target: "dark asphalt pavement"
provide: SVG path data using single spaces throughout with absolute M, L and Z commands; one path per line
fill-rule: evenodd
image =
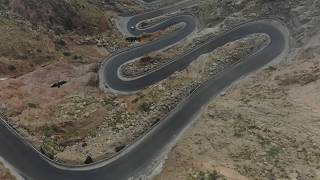
M 262 50 L 237 64 L 228 68 L 222 73 L 206 82 L 197 89 L 164 119 L 147 133 L 125 149 L 112 159 L 104 160 L 90 165 L 80 166 L 67 166 L 55 163 L 43 156 L 28 143 L 9 126 L 5 122 L 4 116 L 0 116 L 0 155 L 16 169 L 18 173 L 27 179 L 32 180 L 124 180 L 133 177 L 137 177 L 151 167 L 153 163 L 165 154 L 176 141 L 177 137 L 193 122 L 195 116 L 200 110 L 205 105 L 213 98 L 232 83 L 241 77 L 250 73 L 264 66 L 281 54 L 287 45 L 286 36 L 283 32 L 280 24 L 267 21 L 257 21 L 242 25 L 218 37 L 209 40 L 204 44 L 181 56 L 176 58 L 173 62 L 161 68 L 156 71 L 134 80 L 126 81 L 122 80 L 118 77 L 117 70 L 123 63 L 142 56 L 147 53 L 161 49 L 183 39 L 189 34 L 193 32 L 196 26 L 194 18 L 188 15 L 181 15 L 170 19 L 148 30 L 142 30 L 145 32 L 152 32 L 183 21 L 185 25 L 182 30 L 170 34 L 149 44 L 126 51 L 114 56 L 105 63 L 102 67 L 103 73 L 101 78 L 108 87 L 116 91 L 123 92 L 127 92 L 136 91 L 145 88 L 166 78 L 176 71 L 186 67 L 200 55 L 210 52 L 219 47 L 227 43 L 241 38 L 254 33 L 265 33 L 270 37 L 271 41 L 269 45 Z M 158 10 L 132 18 L 128 23 L 128 27 L 135 25 L 142 20 L 161 15 L 166 12 L 162 10 Z M 136 30 L 133 34 L 139 35 L 142 31 Z

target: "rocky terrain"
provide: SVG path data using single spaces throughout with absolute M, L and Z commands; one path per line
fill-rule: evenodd
M 97 93 L 97 72 L 99 63 L 113 52 L 130 45 L 115 27 L 113 17 L 125 10 L 136 11 L 137 4 L 126 0 L 114 2 L 100 1 L 66 1 L 62 0 L 54 1 L 16 0 L 18 1 L 2 1 L 0 8 L 0 38 L 1 42 L 0 49 L 0 76 L 1 96 L 0 111 L 5 113 L 9 118 L 10 123 L 21 133 L 27 137 L 32 143 L 50 156 L 51 149 L 48 145 L 51 141 L 46 140 L 46 135 L 50 134 L 50 128 L 53 123 L 51 117 L 61 101 L 68 97 L 80 92 L 94 89 Z M 52 85 L 61 80 L 67 81 L 65 88 L 51 88 Z M 61 123 L 57 130 L 60 134 L 64 132 L 63 128 L 69 123 L 62 124 L 59 119 L 56 124 Z M 68 141 L 72 142 L 79 138 L 66 133 L 69 137 Z
M 108 55 L 106 48 L 109 52 L 113 52 L 127 45 L 123 37 L 114 27 L 113 17 L 121 11 L 120 7 L 115 7 L 103 1 L 66 1 L 62 0 L 56 1 L 42 1 L 39 3 L 33 0 L 14 0 L 1 3 L 0 14 L 0 36 L 1 44 L 0 48 L 1 52 L 0 67 L 0 78 L 14 77 L 34 70 L 41 66 L 45 66 L 56 61 L 64 61 L 75 64 L 100 62 L 102 58 Z M 120 0 L 117 5 L 122 4 Z
M 229 65 L 235 63 L 265 44 L 267 40 L 263 35 L 255 35 L 239 41 L 231 43 L 220 49 L 214 54 L 218 56 L 207 61 L 205 56 L 184 71 L 177 73 L 169 79 L 162 82 L 131 97 L 121 97 L 100 92 L 97 88 L 97 65 L 110 51 L 111 44 L 105 46 L 107 50 L 103 49 L 93 38 L 102 35 L 86 35 L 83 41 L 83 32 L 75 29 L 75 34 L 70 35 L 67 31 L 60 35 L 53 33 L 57 40 L 53 42 L 54 51 L 57 55 L 58 61 L 54 58 L 45 64 L 41 63 L 25 74 L 23 72 L 15 78 L 5 79 L 0 85 L 1 89 L 0 94 L 2 100 L 1 109 L 10 119 L 10 124 L 26 137 L 47 156 L 58 161 L 75 164 L 89 163 L 103 158 L 110 157 L 119 151 L 166 115 L 170 111 L 183 99 L 195 89 L 199 84 L 207 79 L 209 75 L 214 75 Z M 51 85 L 60 80 L 64 80 L 68 82 L 60 88 L 51 88 Z M 195 39 L 201 39 L 201 35 L 187 39 L 189 46 L 194 46 L 191 42 Z M 171 51 L 167 57 L 169 59 L 182 51 L 177 52 Z M 152 40 L 154 36 L 144 38 L 144 42 Z M 44 36 L 48 36 L 49 41 L 51 40 L 44 30 Z M 120 45 L 125 43 L 118 41 Z M 30 58 L 31 62 L 35 58 Z M 36 30 L 35 34 L 40 33 Z
M 207 1 L 200 12 L 205 26 L 212 27 L 221 23 L 225 24 L 244 21 L 248 19 L 259 17 L 274 17 L 284 20 L 290 30 L 292 36 L 291 43 L 291 52 L 289 58 L 283 62 L 265 69 L 234 85 L 210 104 L 201 117 L 174 148 L 169 157 L 162 173 L 154 179 L 160 180 L 195 179 L 230 179 L 234 180 L 263 179 L 315 180 L 320 179 L 319 158 L 320 147 L 319 136 L 319 124 L 320 114 L 319 93 L 320 79 L 319 75 L 320 67 L 319 29 L 320 14 L 319 9 L 313 7 L 319 7 L 319 1 L 249 1 Z M 209 8 L 219 8 L 213 12 Z
M 163 173 L 155 179 L 186 179 L 195 175 L 217 173 L 231 179 L 320 179 L 319 164 L 320 160 L 319 155 L 320 150 L 319 133 L 320 106 L 319 95 L 320 79 L 319 48 L 303 50 L 291 64 L 270 67 L 231 87 L 221 96 L 211 103 L 206 111 L 176 146 L 170 155 Z
M 268 38 L 261 34 L 256 34 L 226 45 L 209 54 L 201 56 L 186 69 L 176 73 L 171 77 L 132 96 L 118 96 L 102 92 L 97 88 L 99 63 L 121 48 L 131 47 L 140 43 L 129 44 L 116 28 L 113 18 L 119 14 L 126 15 L 140 12 L 150 5 L 143 7 L 136 1 L 125 0 L 117 1 L 84 0 L 78 1 L 55 1 L 15 0 L 1 3 L 0 30 L 0 39 L 3 43 L 0 47 L 0 111 L 5 113 L 10 118 L 9 123 L 28 139 L 38 149 L 52 159 L 70 164 L 86 164 L 114 155 L 156 123 L 192 92 L 199 84 L 262 47 L 268 42 Z M 156 179 L 209 179 L 319 179 L 319 133 L 317 128 L 320 115 L 319 100 L 319 39 L 320 3 L 316 0 L 297 1 L 293 0 L 274 1 L 260 0 L 227 0 L 223 1 L 203 0 L 200 5 L 184 10 L 199 17 L 199 29 L 185 40 L 169 49 L 157 53 L 153 53 L 138 61 L 123 67 L 123 75 L 136 76 L 161 66 L 187 50 L 201 43 L 209 37 L 217 35 L 243 22 L 259 18 L 276 18 L 286 23 L 292 35 L 290 56 L 283 62 L 259 72 L 231 87 L 210 105 L 195 125 L 186 134 L 170 154 L 163 172 Z M 145 43 L 176 29 L 171 29 L 146 37 L 141 43 Z M 60 88 L 51 88 L 51 85 L 60 80 L 68 81 Z M 10 177 L 6 172 L 0 168 L 4 175 Z

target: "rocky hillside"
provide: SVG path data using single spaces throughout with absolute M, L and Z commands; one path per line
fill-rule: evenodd
M 76 30 L 79 32 L 88 34 L 91 33 L 104 31 L 108 29 L 108 25 L 107 18 L 105 18 L 103 11 L 99 9 L 95 6 L 87 1 L 84 0 L 80 1 L 68 1 L 60 0 L 54 1 L 46 0 L 42 1 L 32 0 L 14 0 L 6 3 L 7 9 L 12 12 L 17 14 L 34 24 L 38 24 L 40 23 L 46 25 L 47 27 L 56 31 L 62 31 L 67 30 L 71 31 Z
M 106 1 L 92 0 L 11 0 L 0 0 L 1 15 L 0 20 L 0 100 L 0 110 L 6 112 L 12 125 L 41 151 L 51 158 L 65 162 L 82 164 L 112 156 L 157 122 L 193 91 L 195 87 L 212 75 L 219 73 L 225 67 L 254 52 L 256 48 L 266 42 L 265 38 L 257 35 L 227 44 L 211 54 L 202 56 L 184 71 L 178 72 L 168 79 L 137 94 L 129 97 L 123 97 L 101 92 L 97 89 L 97 71 L 99 62 L 113 52 L 128 45 L 115 27 L 112 18 L 117 13 L 129 14 L 141 10 L 133 0 Z M 308 0 L 304 1 L 290 0 L 275 1 L 271 0 L 202 0 L 199 7 L 187 8 L 184 12 L 192 13 L 199 17 L 201 26 L 197 35 L 181 43 L 194 47 L 209 35 L 216 35 L 240 23 L 259 18 L 275 18 L 283 21 L 288 27 L 292 36 L 290 61 L 269 68 L 233 87 L 212 103 L 196 125 L 174 149 L 162 174 L 159 179 L 190 180 L 227 178 L 236 179 L 317 179 L 319 175 L 319 133 L 318 129 L 319 111 L 319 36 L 315 36 L 319 29 L 320 4 L 318 0 Z M 154 56 L 169 59 L 187 50 L 177 45 Z M 57 80 L 68 80 L 66 84 L 60 88 L 49 88 Z M 154 62 L 158 64 L 161 58 L 155 58 Z
M 207 110 L 190 130 L 186 134 L 174 149 L 170 155 L 164 170 L 157 180 L 183 180 L 187 179 L 194 180 L 212 176 L 224 179 L 247 180 L 253 179 L 262 180 L 274 179 L 293 180 L 320 180 L 319 164 L 320 160 L 319 122 L 320 116 L 319 92 L 320 88 L 320 48 L 311 47 L 310 49 L 302 50 L 291 64 L 274 66 L 264 70 L 232 87 L 210 104 Z
M 283 21 L 288 27 L 292 36 L 290 45 L 291 49 L 288 59 L 280 64 L 270 67 L 251 76 L 233 86 L 210 104 L 208 108 L 195 124 L 186 134 L 170 154 L 162 174 L 155 179 L 160 180 L 171 180 L 226 179 L 247 180 L 251 179 L 264 180 L 270 179 L 297 180 L 320 180 L 319 159 L 320 145 L 319 139 L 320 133 L 319 129 L 320 109 L 319 99 L 320 77 L 320 37 L 319 33 L 320 21 L 320 1 L 316 0 L 297 1 L 293 0 L 274 1 L 270 0 L 227 0 L 223 1 L 213 0 L 205 0 L 198 13 L 204 29 L 218 27 L 227 28 L 232 25 L 258 18 L 275 18 Z
M 129 45 L 118 31 L 113 21 L 113 17 L 124 11 L 134 11 L 138 9 L 133 1 L 121 0 L 116 2 L 87 0 L 75 1 L 60 0 L 56 1 L 38 0 L 14 0 L 12 1 L 1 1 L 0 12 L 0 84 L 1 88 L 0 95 L 0 111 L 5 113 L 11 119 L 10 123 L 18 129 L 20 133 L 28 137 L 30 129 L 25 127 L 36 128 L 37 124 L 42 124 L 40 129 L 48 135 L 51 129 L 47 128 L 52 123 L 51 118 L 57 107 L 61 102 L 68 101 L 70 96 L 91 90 L 98 94 L 97 83 L 97 71 L 99 63 L 111 53 Z M 97 120 L 93 120 L 93 125 L 88 126 L 81 126 L 88 123 L 88 118 L 84 116 L 84 122 L 79 125 L 79 121 L 73 124 L 76 130 L 79 126 L 85 128 L 79 134 L 91 134 L 89 130 L 99 125 Z M 73 131 L 70 126 L 70 118 L 67 122 L 56 128 L 60 132 L 64 131 L 68 132 Z M 51 88 L 52 84 L 64 79 L 68 83 L 62 88 Z M 51 139 L 43 141 L 44 145 L 53 145 Z M 78 136 L 71 133 L 69 138 L 77 140 Z M 26 125 L 21 124 L 23 119 L 27 121 Z M 75 142 L 69 139 L 66 145 Z M 55 122 L 60 124 L 61 118 Z M 31 142 L 36 140 L 30 137 Z M 73 113 L 71 108 L 69 115 Z M 42 139 L 42 136 L 36 137 Z
M 114 3 L 96 0 L 73 0 L 69 1 L 63 0 L 52 1 L 48 0 L 14 0 L 10 1 L 2 0 L 0 4 L 0 41 L 2 42 L 0 46 L 0 78 L 17 76 L 32 71 L 38 67 L 58 61 L 65 61 L 73 63 L 90 63 L 99 61 L 108 54 L 105 49 L 105 47 L 112 51 L 116 50 L 124 44 L 123 38 L 118 31 L 114 28 L 113 17 L 124 8 L 125 0 Z M 136 5 L 132 3 L 126 6 L 129 10 Z
M 320 30 L 320 26 L 316 26 L 320 21 L 320 11 L 319 13 L 320 5 L 320 1 L 316 0 L 307 0 L 303 1 L 293 0 L 283 0 L 279 1 L 271 0 L 226 0 L 222 1 L 216 0 L 204 0 L 197 14 L 205 27 L 213 27 L 223 22 L 222 26 L 226 26 L 240 23 L 259 18 L 271 18 L 278 19 L 284 22 L 291 31 L 294 40 L 295 46 L 301 46 L 305 43 Z
M 70 31 L 74 31 L 78 32 L 82 34 L 91 34 L 108 31 L 111 27 L 110 24 L 110 20 L 105 12 L 108 8 L 108 7 L 117 11 L 121 11 L 121 6 L 117 5 L 122 3 L 121 1 L 117 3 L 113 2 L 98 0 L 69 0 L 71 1 L 61 0 L 52 1 L 48 0 L 13 0 L 11 1 L 4 1 L 1 6 L 1 8 L 17 14 L 34 24 L 42 24 L 51 29 L 58 32 Z

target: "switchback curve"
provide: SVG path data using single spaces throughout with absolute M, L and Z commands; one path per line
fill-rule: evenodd
M 7 124 L 4 116 L 0 114 L 0 155 L 15 168 L 17 172 L 27 179 L 32 180 L 86 180 L 90 179 L 105 180 L 117 180 L 128 179 L 132 177 L 137 177 L 149 170 L 167 153 L 178 137 L 193 121 L 195 116 L 201 109 L 205 105 L 213 98 L 218 95 L 221 91 L 240 78 L 262 67 L 278 57 L 284 51 L 288 44 L 286 28 L 279 22 L 272 20 L 260 20 L 244 24 L 220 36 L 209 40 L 205 43 L 180 57 L 163 67 L 146 75 L 139 77 L 135 79 L 126 81 L 119 78 L 117 71 L 123 63 L 139 57 L 148 52 L 155 51 L 160 49 L 184 38 L 194 30 L 196 25 L 194 17 L 187 15 L 174 17 L 158 25 L 144 31 L 154 31 L 176 23 L 183 22 L 185 25 L 183 29 L 168 35 L 148 44 L 119 53 L 108 60 L 102 65 L 100 73 L 100 79 L 102 86 L 107 85 L 108 89 L 120 93 L 135 92 L 168 77 L 174 72 L 187 66 L 200 55 L 207 53 L 229 42 L 237 40 L 247 35 L 258 33 L 262 33 L 267 34 L 270 38 L 270 42 L 265 48 L 234 65 L 226 69 L 220 74 L 205 82 L 186 99 L 182 102 L 159 123 L 135 142 L 111 159 L 103 160 L 90 165 L 80 166 L 68 166 L 51 161 L 35 149 L 28 143 L 11 127 Z M 148 15 L 139 15 L 134 17 L 129 21 L 128 26 L 135 25 L 142 20 L 163 14 L 163 10 L 148 12 Z M 138 32 L 131 32 L 134 34 Z

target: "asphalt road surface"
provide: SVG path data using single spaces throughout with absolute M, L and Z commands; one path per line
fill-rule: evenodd
M 186 37 L 195 30 L 196 25 L 194 17 L 187 15 L 184 15 L 171 18 L 151 28 L 143 30 L 135 29 L 136 30 L 128 29 L 133 35 L 138 35 L 144 32 L 153 32 L 177 23 L 184 23 L 184 29 L 172 33 L 148 44 L 122 52 L 114 56 L 104 63 L 101 70 L 100 77 L 101 83 L 107 86 L 108 89 L 119 93 L 128 93 L 140 90 L 158 82 L 168 77 L 173 73 L 186 67 L 200 55 L 210 52 L 219 47 L 229 42 L 234 41 L 251 34 L 258 33 L 266 33 L 270 38 L 270 44 L 263 49 L 238 63 L 228 68 L 220 74 L 210 79 L 204 83 L 187 98 L 182 102 L 163 120 L 144 135 L 113 158 L 100 161 L 90 165 L 78 166 L 68 166 L 56 163 L 45 157 L 28 143 L 7 124 L 4 116 L 0 116 L 0 156 L 10 163 L 20 175 L 29 180 L 124 180 L 132 177 L 136 178 L 150 170 L 168 151 L 176 141 L 178 136 L 195 120 L 195 116 L 199 113 L 200 109 L 227 87 L 240 78 L 264 66 L 279 56 L 285 50 L 287 43 L 287 35 L 283 29 L 286 29 L 281 24 L 272 20 L 261 20 L 244 24 L 220 36 L 209 40 L 205 43 L 189 52 L 177 58 L 169 64 L 153 72 L 137 78 L 129 80 L 123 80 L 119 77 L 117 72 L 121 65 L 129 61 L 142 56 L 152 51 L 156 51 L 179 41 Z M 128 23 L 128 27 L 134 26 L 140 21 L 161 15 L 173 9 L 170 8 L 153 11 L 133 17 Z

